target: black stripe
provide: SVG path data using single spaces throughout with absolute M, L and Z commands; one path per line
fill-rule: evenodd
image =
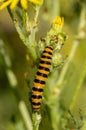
M 32 98 L 37 99 L 41 99 L 43 97 L 40 95 L 32 95 Z
M 51 69 L 41 66 L 39 66 L 39 69 L 42 70 L 49 71 Z
M 38 105 L 42 104 L 39 102 L 35 103 L 37 102 L 32 102 L 32 105 L 36 105 L 34 106 Z
M 33 108 L 34 113 L 35 112 L 39 111 L 40 105 L 39 107 L 37 106 L 39 108 Z
M 44 50 L 43 53 L 47 53 L 51 55 L 52 55 L 52 52 L 51 52 Z
M 43 89 L 41 88 L 32 87 L 33 92 L 34 91 L 43 92 Z
M 42 58 L 52 59 L 52 57 L 44 55 L 42 55 Z
M 39 62 L 42 64 L 46 64 L 51 65 L 51 62 L 46 61 L 42 60 Z
M 47 78 L 48 75 L 46 74 L 40 73 L 38 70 L 37 75 L 42 76 L 46 78 Z
M 45 84 L 45 81 L 41 80 L 35 78 L 34 82 L 36 83 Z
M 48 49 L 53 50 L 52 46 L 48 46 L 45 48 L 50 48 Z
M 34 111 L 35 112 L 39 111 L 40 105 L 39 108 L 34 108 L 33 112 Z

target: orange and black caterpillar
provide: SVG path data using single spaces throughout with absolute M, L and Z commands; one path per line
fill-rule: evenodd
M 32 89 L 31 99 L 32 107 L 33 111 L 36 112 L 40 110 L 40 108 L 42 97 L 43 92 L 44 88 L 48 75 L 50 71 L 52 56 L 53 50 L 53 46 L 50 45 L 50 46 L 45 47 L 44 52 L 43 50 L 42 56 L 40 60 L 39 66 L 37 72 L 36 76 L 35 77 Z

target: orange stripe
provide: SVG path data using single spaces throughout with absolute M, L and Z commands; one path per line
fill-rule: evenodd
M 47 74 L 47 76 L 49 72 L 44 70 L 38 69 L 39 72 L 43 74 Z
M 46 77 L 41 76 L 37 75 L 36 74 L 36 79 L 44 81 L 46 81 Z
M 38 65 L 46 68 L 50 68 L 51 65 L 45 64 L 47 63 L 43 64 L 41 63 Z M 40 70 L 41 70 L 41 69 L 40 68 Z
M 45 52 L 41 55 L 48 56 L 50 56 L 52 59 L 52 55 Z
M 40 60 L 51 62 L 51 59 L 45 58 L 40 58 Z
M 42 98 L 38 99 L 32 98 L 32 102 L 39 103 L 37 102 L 41 102 Z
M 49 48 L 45 48 L 45 51 L 51 52 L 52 53 L 54 51 Z
M 32 89 L 32 95 L 42 95 L 43 92 L 33 91 Z
M 40 105 L 31 105 L 33 106 L 33 110 L 34 109 L 38 109 L 39 112 Z M 37 111 L 38 110 L 36 110 L 36 111 Z
M 44 86 L 44 84 L 42 84 L 34 82 L 33 86 L 37 88 L 43 88 Z

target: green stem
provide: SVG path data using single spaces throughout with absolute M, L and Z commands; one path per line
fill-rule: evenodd
M 17 15 L 17 11 L 13 10 L 15 11 L 10 11 L 10 9 L 8 9 L 10 15 L 13 21 L 14 21 L 15 27 L 18 33 L 20 38 L 27 47 L 30 54 L 33 59 L 34 63 L 35 62 L 37 58 L 36 49 L 35 35 L 36 29 L 32 27 L 34 26 L 32 26 L 30 27 L 32 31 L 29 33 L 28 28 L 29 27 L 27 27 L 29 23 L 28 19 L 29 15 L 28 17 L 27 12 L 23 11 L 22 15 L 23 14 L 22 16 L 23 18 L 22 20 L 21 18 L 19 15 L 18 13 Z M 22 21 L 23 19 L 23 25 L 21 21 L 21 19 Z
M 55 85 L 60 87 L 58 88 L 62 87 L 61 83 L 62 84 L 66 73 L 70 63 L 72 60 L 74 56 L 76 50 L 79 43 L 78 40 L 75 40 L 75 41 L 72 48 L 69 56 L 68 59 L 61 72 L 60 77 L 56 84 L 58 85 Z
M 39 125 L 41 121 L 41 115 L 37 113 L 33 113 L 32 115 L 33 123 L 33 130 L 39 130 Z
M 58 115 L 60 114 L 57 114 L 57 110 L 56 105 L 55 107 L 50 109 L 51 118 L 52 126 L 53 130 L 58 130 Z
M 22 17 L 23 21 L 23 26 L 26 31 L 27 33 L 28 31 L 28 27 L 27 26 L 29 17 L 27 13 L 27 11 L 23 10 L 22 13 L 23 19 Z
M 11 60 L 8 53 L 7 52 L 5 48 L 5 46 L 4 42 L 0 39 L 0 52 L 2 55 L 4 59 L 4 62 L 6 66 L 6 73 L 10 86 L 12 89 L 14 93 L 17 98 L 19 109 L 21 114 L 23 118 L 24 124 L 25 122 L 25 128 L 26 126 L 27 130 L 32 130 L 32 122 L 28 111 L 24 102 L 25 101 L 22 101 L 20 96 L 17 90 L 18 82 L 14 73 L 11 69 L 12 63 L 11 65 Z
M 36 24 L 37 22 L 38 16 L 40 8 L 40 6 L 36 6 L 35 9 L 36 13 L 35 14 L 34 20 Z
M 78 45 L 79 45 L 79 41 L 80 42 L 78 39 L 86 38 L 83 36 L 82 38 L 82 32 L 81 31 L 86 29 L 82 29 L 85 28 L 86 23 L 85 25 L 86 21 L 85 23 L 85 16 L 86 14 L 84 6 L 81 12 L 80 19 L 79 28 L 78 26 L 79 32 L 78 30 L 77 38 L 75 40 L 72 48 L 70 54 L 66 63 L 64 66 L 62 71 L 61 72 L 60 77 L 56 84 L 58 84 L 56 85 L 60 87 L 63 85 L 61 85 L 64 79 L 64 77 L 66 73 L 70 63 L 71 62 L 73 58 Z
M 51 8 L 52 12 L 52 15 L 53 19 L 57 16 L 55 15 L 60 15 L 60 1 L 59 0 L 55 0 L 53 1 L 55 2 L 51 1 L 51 6 L 52 10 Z M 53 4 L 53 9 L 52 7 Z
M 27 129 L 28 130 L 32 130 L 32 122 L 28 111 L 24 102 L 25 101 L 20 101 L 19 104 L 19 109 L 22 115 L 25 125 Z
M 36 51 L 35 49 L 35 45 L 36 44 L 32 43 L 32 41 L 30 42 L 29 38 L 24 36 L 24 34 L 22 32 L 21 28 L 20 28 L 18 23 L 16 22 L 15 21 L 15 26 L 18 33 L 20 37 L 20 38 L 27 47 L 29 49 L 29 53 L 30 53 L 34 61 L 36 61 L 37 57 Z
M 81 86 L 82 83 L 85 77 L 86 73 L 86 59 L 82 68 L 81 74 L 80 75 L 80 79 L 78 81 L 76 88 L 76 90 L 73 97 L 72 101 L 70 105 L 70 110 L 72 110 L 74 108 L 75 102 L 77 98 L 77 96 L 80 90 Z

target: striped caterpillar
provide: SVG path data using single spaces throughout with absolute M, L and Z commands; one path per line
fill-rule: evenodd
M 34 81 L 32 89 L 32 94 L 31 98 L 32 108 L 34 112 L 36 112 L 40 110 L 41 100 L 42 102 L 42 96 L 44 88 L 48 75 L 50 71 L 52 56 L 53 50 L 53 46 L 50 45 L 50 46 L 45 47 L 44 52 L 43 50 L 42 57 L 41 56 L 39 66 L 34 80 Z

